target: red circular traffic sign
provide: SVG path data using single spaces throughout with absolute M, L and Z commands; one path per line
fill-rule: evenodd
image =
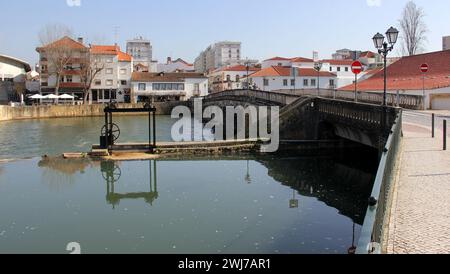
M 428 64 L 422 64 L 420 68 L 421 72 L 425 73 L 428 72 L 429 66 L 428 68 Z
M 356 61 L 352 63 L 351 68 L 351 69 L 354 74 L 358 74 L 362 72 L 363 68 L 362 64 L 360 63 L 362 62 Z

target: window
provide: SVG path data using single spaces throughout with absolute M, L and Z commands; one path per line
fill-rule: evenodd
M 279 66 L 280 66 L 284 65 L 281 63 L 276 64 Z
M 291 86 L 295 86 L 295 79 L 291 79 Z
M 309 84 L 308 79 L 304 79 L 303 82 L 304 87 L 305 86 L 309 86 Z
M 127 73 L 127 69 L 121 69 L 120 72 L 121 75 L 125 75 Z
M 141 91 L 145 91 L 146 89 L 146 84 L 144 83 L 139 83 L 138 86 L 138 90 Z
M 110 90 L 104 90 L 104 100 L 109 100 L 110 98 Z
M 126 80 L 122 80 L 121 79 L 120 84 L 124 86 L 127 85 L 127 81 Z
M 113 69 L 111 68 L 107 68 L 106 70 L 106 74 L 113 74 Z
M 330 79 L 329 82 L 330 87 L 333 88 L 335 86 L 335 82 L 334 79 Z
M 333 71 L 332 66 L 330 66 L 329 71 L 332 72 Z
M 113 84 L 113 80 L 109 79 L 107 80 L 106 81 L 106 85 L 108 86 L 112 86 Z
M 311 79 L 311 86 L 315 87 L 316 85 L 316 79 Z
M 240 80 L 240 76 L 238 75 L 237 74 L 235 78 L 236 82 L 239 82 Z
M 228 75 L 226 77 L 227 82 L 231 81 L 231 77 L 232 76 Z
M 269 79 L 264 79 L 263 82 L 264 87 L 265 86 L 269 86 Z
M 340 72 L 341 71 L 341 67 L 337 67 L 337 71 Z
M 194 92 L 199 92 L 200 90 L 200 85 L 197 83 L 195 83 L 194 86 Z
M 152 89 L 155 90 L 160 90 L 160 84 L 156 84 L 156 83 L 152 85 Z
M 113 59 L 109 57 L 109 58 L 106 59 L 107 64 L 108 63 L 112 63 L 113 61 Z
M 349 68 L 347 67 L 345 67 L 345 72 L 348 72 L 349 70 Z
M 99 86 L 101 85 L 101 80 L 95 80 L 94 83 L 94 85 Z
M 72 83 L 73 79 L 71 75 L 67 75 L 69 76 L 66 76 L 66 82 L 71 83 Z
M 288 81 L 289 80 L 285 79 L 283 81 L 283 86 L 288 86 Z

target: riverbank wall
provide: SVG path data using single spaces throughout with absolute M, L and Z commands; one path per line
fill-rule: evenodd
M 0 105 L 0 121 L 20 120 L 29 119 L 65 118 L 78 117 L 90 117 L 103 116 L 105 105 L 101 104 L 97 104 L 93 105 L 79 105 L 75 106 L 71 105 L 50 105 L 46 106 L 42 105 L 38 106 L 27 106 L 15 107 Z M 180 105 L 184 105 L 186 102 L 163 102 L 154 104 L 157 110 L 157 115 L 170 115 L 173 108 Z M 139 103 L 135 104 L 118 104 L 118 108 L 139 108 L 143 107 L 143 103 Z M 141 115 L 143 114 L 124 113 L 116 115 Z

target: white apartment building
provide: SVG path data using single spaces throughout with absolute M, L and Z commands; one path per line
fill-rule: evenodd
M 132 63 L 132 57 L 129 55 L 121 51 L 118 45 L 109 46 L 91 45 L 91 51 L 92 59 L 97 67 L 103 68 L 96 76 L 92 84 L 89 97 L 90 103 L 106 103 L 112 100 L 119 102 L 130 102 L 131 84 L 131 76 L 133 68 Z
M 183 60 L 184 59 L 179 58 L 174 61 L 173 61 L 171 57 L 168 57 L 166 63 L 164 64 L 158 64 L 157 67 L 157 72 L 164 72 L 168 73 L 175 72 L 195 72 L 194 65 Z
M 153 54 L 153 50 L 151 42 L 147 40 L 142 37 L 138 37 L 132 40 L 128 40 L 126 46 L 126 53 L 133 57 L 134 66 L 142 66 L 148 69 L 141 69 L 136 71 L 148 70 L 146 71 L 152 71 L 153 68 L 156 69 L 152 62 Z
M 204 74 L 198 73 L 155 73 L 133 72 L 132 77 L 132 102 L 139 102 L 146 101 L 149 99 L 156 101 L 186 101 L 195 96 L 206 96 L 208 93 L 208 79 Z
M 300 57 L 289 58 L 281 57 L 273 57 L 262 62 L 262 68 L 268 68 L 274 66 L 296 67 L 303 68 L 314 68 L 314 63 L 313 59 L 311 59 Z
M 309 68 L 299 68 L 283 66 L 273 66 L 271 67 L 265 68 L 249 76 L 250 79 L 256 89 L 266 91 L 292 90 L 307 89 L 317 89 L 319 84 L 319 89 L 335 89 L 337 78 L 336 74 L 325 71 L 320 71 L 320 73 L 313 69 Z
M 243 63 L 242 62 L 241 57 L 241 42 L 237 42 L 223 41 L 214 44 L 210 46 L 205 50 L 201 52 L 194 62 L 195 72 L 206 73 L 225 66 L 231 66 Z
M 58 50 L 63 49 L 70 53 L 69 60 L 65 65 L 59 76 L 60 80 L 59 90 L 57 95 L 68 94 L 75 96 L 79 99 L 83 98 L 85 85 L 81 80 L 81 67 L 88 64 L 89 60 L 89 48 L 83 44 L 83 39 L 80 38 L 76 41 L 66 36 L 45 46 L 39 47 L 35 50 L 40 54 L 39 61 L 40 72 L 41 76 L 40 91 L 41 95 L 56 94 L 57 78 L 54 59 L 56 59 Z
M 26 75 L 31 71 L 31 67 L 27 62 L 8 56 L 4 55 L 0 55 L 0 104 L 3 103 L 4 104 L 14 100 L 19 101 L 18 93 L 25 91 Z
M 211 93 L 220 92 L 226 90 L 239 89 L 246 88 L 247 81 L 240 81 L 250 75 L 262 69 L 257 67 L 252 66 L 236 65 L 237 66 L 226 67 L 218 69 L 213 72 L 209 74 L 209 86 Z M 252 83 L 249 82 L 250 87 Z

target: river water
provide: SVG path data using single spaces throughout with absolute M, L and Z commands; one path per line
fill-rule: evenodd
M 345 253 L 358 239 L 374 177 L 374 165 L 366 165 L 340 157 L 302 157 L 298 155 L 270 156 L 247 155 L 239 157 L 203 158 L 176 160 L 114 162 L 94 162 L 86 160 L 64 160 L 57 158 L 41 159 L 44 154 L 54 156 L 70 151 L 88 151 L 92 143 L 97 143 L 103 122 L 102 118 L 71 118 L 4 122 L 0 124 L 0 184 L 0 253 L 68 253 L 65 246 L 72 241 L 80 244 L 82 253 L 212 253 L 261 253 L 265 254 L 314 253 Z M 121 128 L 120 142 L 147 140 L 147 119 L 143 117 L 121 117 L 114 120 Z M 157 118 L 157 139 L 170 141 L 170 130 L 174 121 L 164 115 Z

